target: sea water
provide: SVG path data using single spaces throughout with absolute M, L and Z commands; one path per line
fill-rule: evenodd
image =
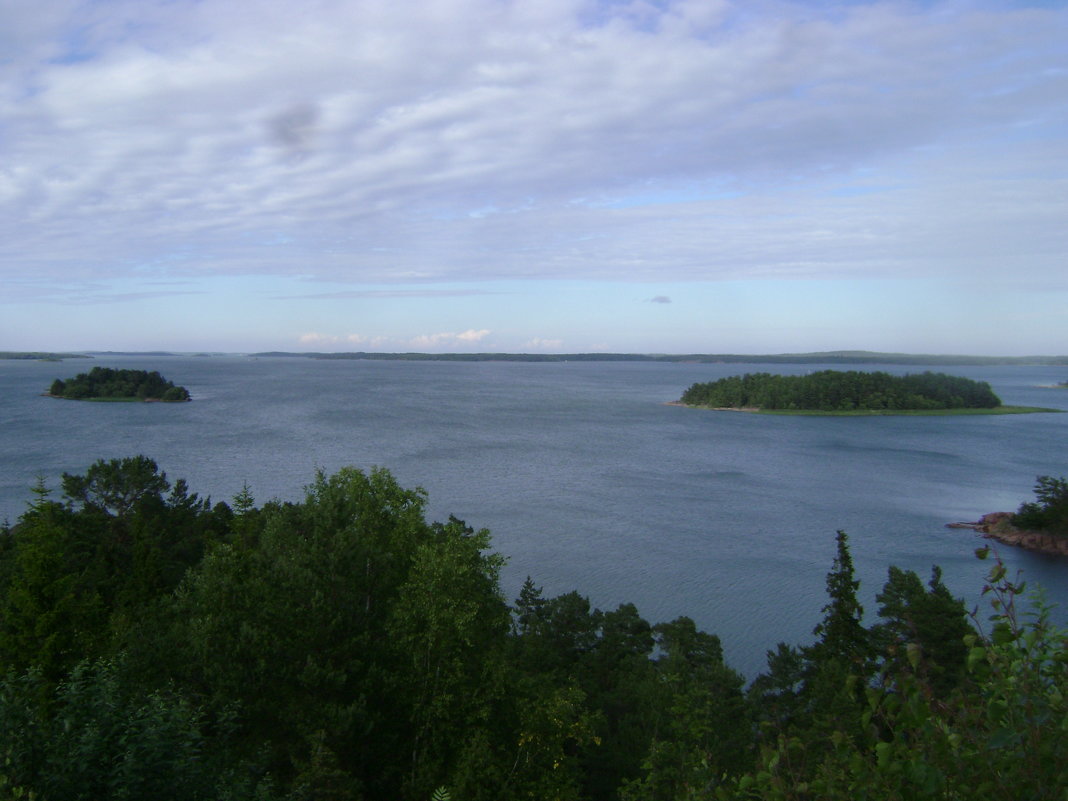
M 16 522 L 38 477 L 57 490 L 62 472 L 83 472 L 93 461 L 142 454 L 153 457 L 171 480 L 185 478 L 194 492 L 228 502 L 246 483 L 257 500 L 299 500 L 318 469 L 387 467 L 404 486 L 426 488 L 429 518 L 443 521 L 451 514 L 492 532 L 494 549 L 508 557 L 501 588 L 510 601 L 529 574 L 548 596 L 577 589 L 603 610 L 631 601 L 653 623 L 686 615 L 722 638 L 728 662 L 752 678 L 764 667 L 764 654 L 779 642 L 808 643 L 825 603 L 825 577 L 833 562 L 835 530 L 847 531 L 869 620 L 890 564 L 917 571 L 925 581 L 933 564 L 943 566 L 947 586 L 970 604 L 981 604 L 984 567 L 972 553 L 983 541 L 970 531 L 945 529 L 947 522 L 969 520 L 1031 500 L 1036 475 L 1067 475 L 1068 414 L 905 417 L 791 417 L 697 410 L 667 405 L 692 383 L 748 372 L 805 373 L 828 365 L 346 361 L 297 358 L 104 356 L 60 363 L 0 360 L 0 518 Z M 97 366 L 155 370 L 191 391 L 194 401 L 186 404 L 80 403 L 41 397 L 51 382 Z M 1063 367 L 937 367 L 941 371 L 989 382 L 1005 403 L 1068 409 L 1068 390 L 1051 388 L 1065 379 Z M 1060 623 L 1068 620 L 1068 560 L 1003 547 L 999 551 L 1011 569 L 1044 586 Z M 915 372 L 925 368 L 858 365 L 847 368 Z

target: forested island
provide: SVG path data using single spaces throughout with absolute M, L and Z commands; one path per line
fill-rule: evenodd
M 681 405 L 721 409 L 791 413 L 855 414 L 1055 411 L 1026 407 L 1005 407 L 987 383 L 940 373 L 928 372 L 898 376 L 878 371 L 872 372 L 823 370 L 805 375 L 780 375 L 768 373 L 751 373 L 691 385 L 678 401 Z
M 973 616 L 946 588 L 936 567 L 926 584 L 916 573 L 890 566 L 876 616 L 864 617 L 847 536 L 838 531 L 826 580 L 827 600 L 808 644 L 769 649 L 767 671 L 749 683 L 724 661 L 721 642 L 685 617 L 652 624 L 631 604 L 598 611 L 578 590 L 548 598 L 529 577 L 515 601 L 505 602 L 498 577 L 504 558 L 491 550 L 490 534 L 458 520 L 428 522 L 425 492 L 401 487 L 386 470 L 318 472 L 302 501 L 257 503 L 247 485 L 228 504 L 199 497 L 181 479 L 172 483 L 151 458 L 140 456 L 96 462 L 82 474 L 64 474 L 57 490 L 39 479 L 24 515 L 0 537 L 0 797 L 61 801 L 132 799 L 263 801 L 530 801 L 617 801 L 935 799 L 1061 798 L 1067 789 L 1068 639 L 1041 604 L 1024 615 L 1023 585 L 995 558 L 985 578 L 991 608 Z
M 94 367 L 90 371 L 66 380 L 56 379 L 45 394 L 54 397 L 74 400 L 139 401 L 183 402 L 191 399 L 188 390 L 166 379 L 158 371 L 151 371 Z

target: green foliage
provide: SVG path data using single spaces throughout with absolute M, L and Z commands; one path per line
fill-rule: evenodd
M 1068 479 L 1048 476 L 1037 476 L 1034 490 L 1037 501 L 1022 504 L 1018 511 L 1012 518 L 1012 522 L 1015 527 L 1027 530 L 1051 533 L 1068 537 Z
M 475 531 L 454 517 L 445 525 L 432 525 L 430 537 L 416 547 L 407 577 L 400 587 L 387 622 L 388 637 L 400 655 L 391 692 L 397 696 L 406 696 L 406 714 L 413 725 L 409 734 L 411 761 L 403 784 L 412 796 L 422 795 L 455 761 L 462 743 L 453 735 L 471 722 L 488 716 L 496 672 L 502 667 L 504 639 L 510 623 L 508 609 L 498 590 L 498 576 L 504 558 L 489 553 L 489 531 Z
M 878 614 L 886 621 L 873 629 L 873 637 L 884 660 L 884 673 L 890 681 L 903 672 L 915 673 L 919 680 L 927 683 L 932 694 L 938 697 L 944 696 L 960 683 L 964 673 L 967 650 L 963 640 L 973 632 L 962 600 L 953 598 L 941 580 L 941 570 L 937 567 L 932 568 L 932 576 L 926 590 L 915 573 L 891 566 L 887 582 L 877 600 L 882 604 Z
M 4 538 L 3 567 L 3 592 L 0 596 L 0 670 L 28 668 L 32 663 L 42 666 L 49 675 L 56 676 L 93 648 L 94 634 L 102 625 L 103 614 L 96 594 L 84 588 L 82 578 L 86 572 L 80 545 L 71 535 L 67 509 L 48 499 L 48 491 L 40 480 L 34 494 L 38 497 L 11 532 Z
M 819 741 L 802 731 L 780 735 L 764 744 L 757 769 L 720 789 L 718 799 L 827 799 L 831 801 L 939 799 L 1056 799 L 1068 795 L 1068 740 L 1063 735 L 1068 723 L 1068 632 L 1051 625 L 1048 608 L 1039 599 L 1028 616 L 1016 607 L 1024 585 L 1007 579 L 1004 565 L 997 561 L 990 571 L 986 588 L 993 611 L 989 633 L 979 624 L 961 639 L 967 650 L 964 674 L 952 688 L 935 689 L 923 644 L 906 643 L 905 659 L 891 658 L 884 665 L 886 681 L 863 688 L 864 703 L 825 739 L 830 747 L 818 748 Z M 926 593 L 903 574 L 893 575 L 882 597 L 895 618 L 888 625 L 896 640 L 912 626 L 908 610 L 936 597 L 957 619 L 957 605 L 944 602 L 937 572 Z M 915 623 L 918 638 L 930 640 L 934 633 Z
M 868 633 L 862 626 L 863 611 L 856 594 L 860 584 L 856 579 L 846 533 L 840 530 L 836 534 L 836 556 L 826 582 L 828 602 L 823 608 L 824 618 L 812 631 L 819 639 L 813 647 L 819 658 L 837 658 L 854 665 L 862 665 L 870 656 Z
M 753 681 L 747 691 L 753 711 L 765 733 L 787 731 L 803 725 L 804 708 L 802 694 L 806 671 L 806 660 L 803 651 L 780 641 L 774 651 L 770 650 L 766 652 L 768 670 Z
M 864 701 L 864 688 L 874 679 L 876 663 L 871 633 L 862 626 L 863 609 L 857 598 L 859 583 L 856 579 L 847 535 L 840 530 L 836 536 L 836 555 L 826 581 L 828 602 L 823 609 L 823 620 L 814 628 L 815 642 L 801 649 L 793 649 L 781 644 L 776 652 L 769 652 L 769 672 L 753 682 L 749 694 L 759 726 L 761 744 L 766 750 L 773 743 L 805 742 L 796 759 L 806 762 L 817 761 L 837 737 L 853 741 L 862 734 L 857 720 Z
M 170 649 L 186 656 L 173 664 L 175 680 L 196 686 L 216 706 L 238 701 L 248 734 L 244 747 L 251 752 L 267 749 L 273 772 L 285 781 L 310 787 L 320 780 L 341 787 L 333 772 L 347 776 L 366 798 L 424 798 L 464 759 L 465 734 L 478 722 L 492 722 L 499 693 L 509 616 L 497 584 L 502 558 L 489 552 L 489 535 L 452 518 L 447 524 L 429 524 L 424 520 L 425 493 L 401 488 L 387 471 L 344 468 L 332 477 L 319 473 L 301 504 L 263 508 L 258 532 L 212 550 L 180 589 L 169 615 Z M 247 508 L 235 518 L 235 525 L 253 513 Z
M 164 473 L 160 473 L 154 460 L 144 456 L 95 462 L 83 476 L 63 473 L 63 492 L 69 502 L 80 504 L 82 510 L 96 510 L 115 517 L 123 517 L 138 503 L 152 497 L 158 499 L 170 486 Z
M 202 711 L 167 689 L 145 693 L 129 688 L 116 661 L 80 662 L 55 689 L 36 671 L 7 675 L 0 682 L 0 788 L 12 793 L 3 797 L 29 797 L 49 801 L 99 801 L 103 799 L 136 799 L 185 800 L 218 798 L 267 800 L 268 784 L 258 782 L 246 768 L 227 763 L 225 727 L 218 726 L 211 741 L 205 732 L 209 727 Z
M 78 400 L 91 399 L 133 399 L 175 402 L 190 400 L 190 393 L 183 387 L 177 386 L 164 378 L 156 371 L 120 369 L 94 367 L 89 371 L 66 380 L 56 379 L 51 385 L 48 392 L 52 396 Z
M 661 654 L 656 664 L 662 687 L 663 716 L 643 764 L 643 776 L 627 785 L 624 799 L 660 801 L 693 797 L 705 797 L 729 777 L 738 775 L 751 766 L 752 726 L 743 691 L 744 678 L 724 663 L 719 638 L 697 630 L 690 618 L 681 618 L 656 626 L 658 648 Z
M 284 773 L 308 755 L 309 743 L 323 731 L 322 744 L 335 754 L 342 768 L 359 776 L 375 767 L 386 782 L 399 767 L 383 755 L 397 747 L 398 725 L 404 718 L 387 690 L 394 665 L 390 658 L 389 611 L 410 568 L 417 542 L 430 534 L 422 517 L 423 493 L 401 489 L 387 472 L 346 469 L 329 478 L 320 473 L 301 505 L 265 509 L 262 532 L 256 541 L 220 546 L 209 553 L 174 600 L 174 647 L 189 658 L 178 677 L 195 682 L 218 704 L 239 701 L 252 734 L 251 748 L 269 744 L 277 772 Z
M 893 568 L 878 599 L 880 623 L 865 629 L 848 537 L 838 531 L 825 604 L 811 644 L 768 652 L 768 671 L 744 691 L 744 679 L 724 662 L 721 641 L 684 617 L 651 626 L 631 603 L 602 612 L 576 591 L 548 599 L 529 577 L 510 611 L 499 593 L 502 557 L 491 552 L 489 533 L 456 520 L 427 523 L 423 491 L 402 488 L 386 470 L 318 473 L 301 502 L 256 505 L 247 485 L 229 506 L 199 499 L 180 479 L 172 485 L 150 458 L 98 461 L 82 475 L 64 475 L 61 501 L 39 481 L 28 509 L 0 541 L 0 798 L 123 798 L 372 801 L 462 798 L 466 801 L 694 801 L 698 799 L 929 799 L 1064 798 L 1068 757 L 1068 633 L 1054 628 L 1042 603 L 1029 616 L 1017 608 L 1024 586 L 996 562 L 987 577 L 993 616 L 973 626 L 935 568 L 926 586 L 914 573 Z M 1057 502 L 1063 482 L 1042 482 L 1042 502 Z
M 939 373 L 927 372 L 896 377 L 884 372 L 869 372 L 824 370 L 801 376 L 788 376 L 759 373 L 730 377 L 707 383 L 695 383 L 682 394 L 681 402 L 687 405 L 737 409 L 754 408 L 769 410 L 816 410 L 830 412 L 861 410 L 938 410 L 968 408 L 991 409 L 1002 404 L 987 383 Z
M 561 684 L 542 677 L 530 677 L 516 688 L 519 694 L 518 723 L 515 736 L 514 758 L 506 786 L 518 798 L 540 799 L 547 798 L 576 801 L 584 797 L 582 791 L 583 777 L 579 758 L 583 749 L 596 746 L 595 717 L 591 712 L 586 695 L 573 680 Z
M 213 511 L 179 480 L 173 488 L 151 459 L 142 456 L 94 463 L 84 475 L 63 474 L 64 503 L 51 501 L 42 484 L 36 492 L 37 498 L 6 539 L 0 578 L 0 669 L 24 670 L 36 665 L 46 677 L 56 680 L 82 658 L 107 654 L 116 648 L 135 621 L 142 617 L 146 606 L 174 590 L 190 566 L 198 563 L 208 544 L 226 537 L 226 510 Z

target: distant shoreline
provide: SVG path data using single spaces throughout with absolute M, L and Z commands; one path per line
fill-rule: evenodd
M 300 352 L 273 351 L 246 354 L 252 358 L 307 358 L 323 360 L 450 361 L 573 362 L 646 362 L 696 364 L 887 364 L 931 366 L 960 365 L 964 366 L 1007 365 L 1055 366 L 1068 365 L 1068 355 L 1043 356 L 1039 355 L 1015 357 L 918 354 L 889 353 L 866 351 L 841 351 L 771 354 L 700 354 L 583 353 L 559 354 L 520 353 L 454 353 Z
M 984 355 L 916 354 L 853 350 L 768 354 L 650 353 L 540 353 L 494 352 L 463 353 L 385 352 L 220 352 L 125 351 L 85 350 L 76 352 L 20 351 L 0 351 L 0 360 L 14 359 L 23 360 L 124 357 L 192 357 L 305 358 L 324 360 L 415 361 L 454 361 L 469 362 L 492 361 L 527 362 L 646 362 L 692 364 L 879 364 L 946 366 L 988 366 L 993 365 L 1068 366 L 1068 355 L 988 356 Z
M 13 360 L 28 361 L 51 362 L 58 362 L 68 359 L 87 359 L 92 357 L 84 353 L 50 352 L 24 352 L 0 351 L 0 360 Z

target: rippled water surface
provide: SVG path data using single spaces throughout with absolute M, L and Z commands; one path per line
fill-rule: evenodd
M 228 501 L 247 481 L 257 499 L 298 499 L 318 468 L 387 466 L 404 485 L 425 487 L 433 520 L 455 515 L 492 532 L 496 549 L 510 558 L 502 583 L 511 599 L 528 573 L 551 595 L 577 588 L 603 609 L 631 600 L 652 621 L 686 615 L 722 637 L 730 663 L 752 676 L 762 668 L 764 652 L 779 641 L 806 642 L 819 617 L 837 529 L 847 530 L 869 613 L 891 563 L 926 573 L 940 563 L 954 592 L 977 601 L 983 572 L 971 553 L 979 543 L 971 531 L 947 530 L 943 524 L 1017 506 L 1029 498 L 1037 474 L 1067 475 L 1068 414 L 953 417 L 783 417 L 694 410 L 665 405 L 692 383 L 755 370 L 800 374 L 821 366 L 577 363 L 324 361 L 236 357 L 111 357 L 54 363 L 0 361 L 0 518 L 16 520 L 38 475 L 55 487 L 62 472 L 82 472 L 93 460 L 147 453 L 173 478 L 183 477 L 199 493 Z M 60 401 L 39 396 L 55 377 L 67 378 L 94 365 L 158 370 L 195 396 L 189 404 L 103 404 Z M 1068 391 L 1047 387 L 1065 379 L 1064 368 L 1010 367 L 937 369 L 988 381 L 1006 403 L 1068 409 Z M 1008 564 L 1046 587 L 1052 600 L 1068 607 L 1068 559 L 1006 551 Z M 854 367 L 900 372 L 921 368 Z

